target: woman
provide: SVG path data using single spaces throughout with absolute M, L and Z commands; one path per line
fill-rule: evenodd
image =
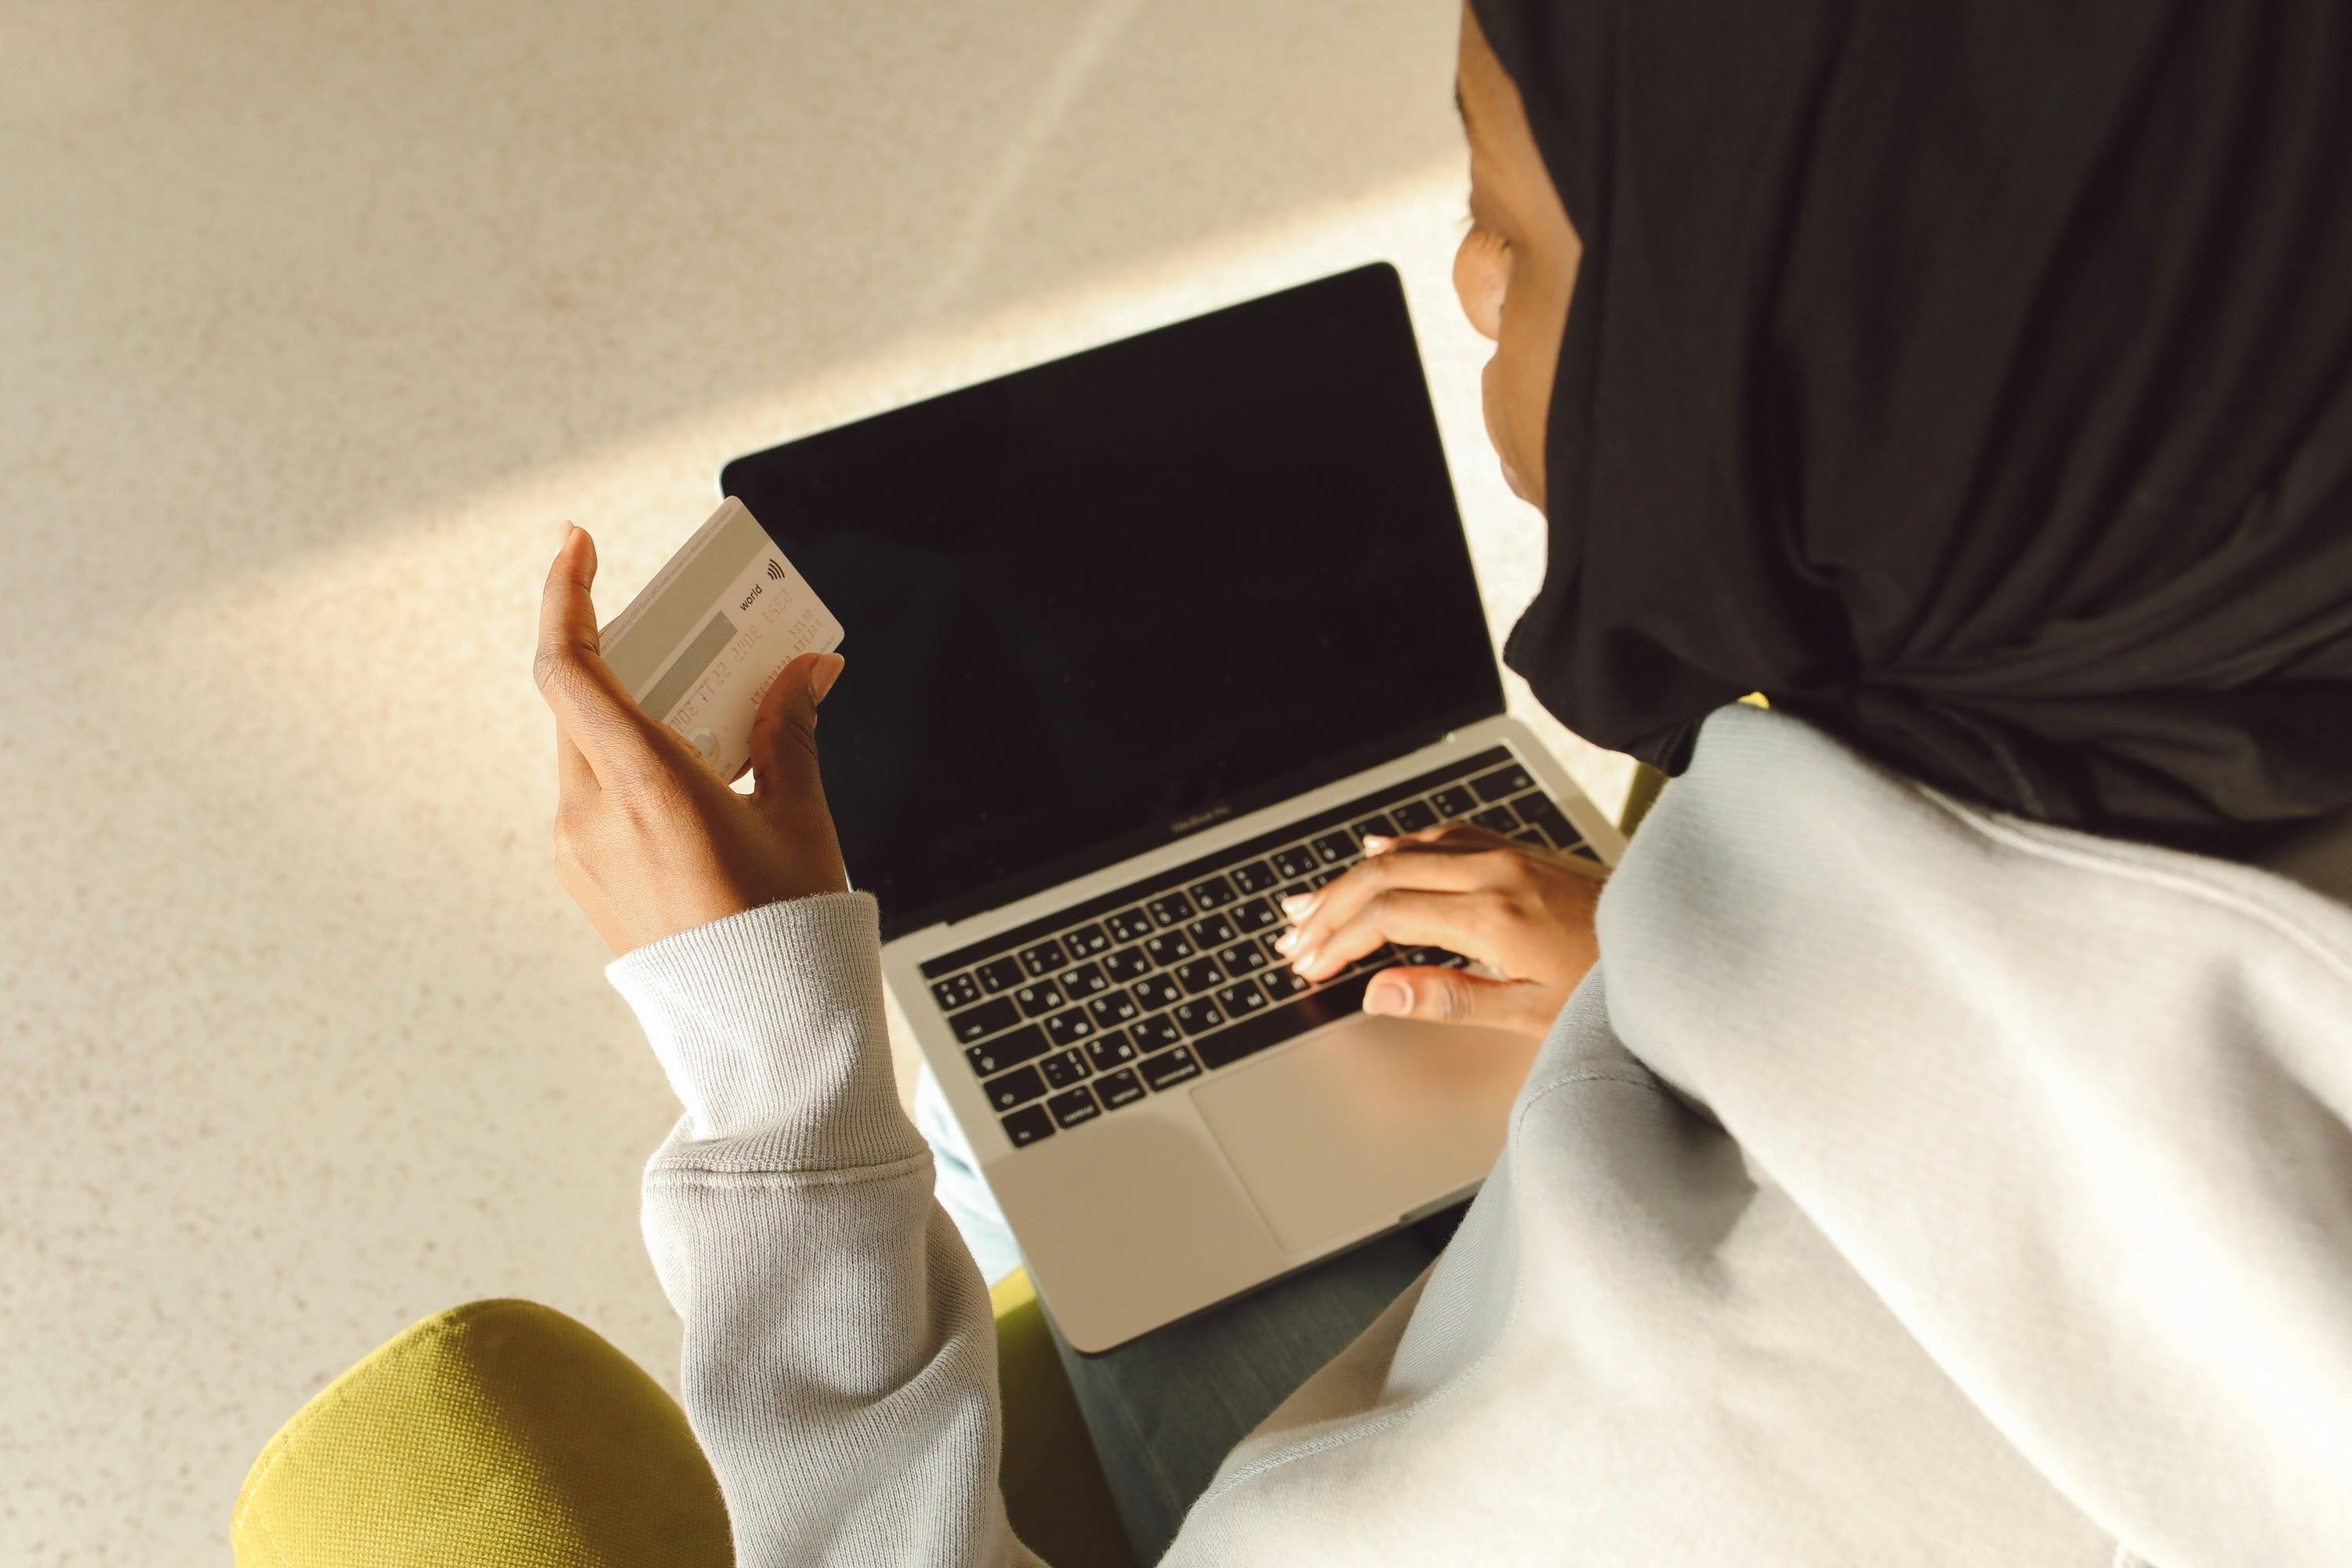
M 1753 7 L 1480 0 L 1461 41 L 1475 223 L 1455 271 L 1465 310 L 1497 344 L 1485 384 L 1489 428 L 1515 488 L 1550 520 L 1550 574 L 1507 655 L 1570 725 L 1680 772 L 1594 908 L 1539 859 L 1477 841 L 1400 841 L 1297 910 L 1292 959 L 1311 973 L 1389 936 L 1468 951 L 1507 979 L 1405 971 L 1366 1004 L 1545 1033 L 1498 1166 L 1439 1259 L 1224 1458 L 1166 1560 L 2263 1564 L 2352 1562 L 2352 126 L 2339 86 L 2352 26 L 2331 5 L 1832 4 Z M 627 702 L 595 654 L 591 544 L 570 528 L 549 581 L 538 673 L 559 721 L 558 869 L 619 955 L 612 965 L 687 1109 L 646 1180 L 647 1241 L 685 1326 L 687 1407 L 720 1477 L 742 1562 L 1020 1563 L 997 1497 L 992 1325 L 973 1264 L 932 1199 L 932 1163 L 891 1091 L 871 901 L 846 887 L 819 784 L 813 730 L 837 655 L 788 668 L 761 714 L 753 797 L 734 796 Z

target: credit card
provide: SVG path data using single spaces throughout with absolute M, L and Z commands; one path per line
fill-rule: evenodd
M 748 760 L 750 730 L 761 696 L 786 663 L 803 653 L 833 651 L 843 640 L 843 628 L 740 500 L 730 496 L 601 634 L 602 656 L 642 710 L 685 739 L 723 780 L 731 781 Z

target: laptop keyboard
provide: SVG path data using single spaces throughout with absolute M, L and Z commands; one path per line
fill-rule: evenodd
M 1601 858 L 1507 750 L 1498 746 L 1459 763 L 1315 814 L 1298 823 L 922 964 L 920 972 L 1013 1145 L 1025 1146 L 1235 1063 L 1320 1025 L 1355 1013 L 1373 973 L 1396 963 L 1465 966 L 1469 960 L 1440 949 L 1383 947 L 1341 973 L 1311 985 L 1292 973 L 1271 943 L 1286 924 L 1278 900 L 1332 880 L 1362 858 L 1361 839 L 1463 820 L 1539 847 Z

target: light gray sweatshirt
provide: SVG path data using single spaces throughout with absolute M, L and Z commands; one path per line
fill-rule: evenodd
M 2039 826 L 1962 805 L 1870 764 L 1792 717 L 1735 707 L 1706 722 L 1695 763 L 1644 825 L 1600 904 L 1601 963 L 1572 997 L 1531 1069 L 1497 1165 L 1452 1244 L 1416 1286 L 1230 1455 L 1166 1559 L 1172 1563 L 1958 1564 L 2346 1565 L 2352 1552 L 2352 909 L 2269 872 Z M 871 900 L 842 894 L 765 907 L 650 944 L 611 964 L 687 1110 L 645 1176 L 644 1229 L 684 1330 L 684 1402 L 719 1474 L 742 1564 L 1026 1563 L 998 1500 L 992 1320 L 981 1279 L 931 1194 L 931 1163 L 892 1089 Z

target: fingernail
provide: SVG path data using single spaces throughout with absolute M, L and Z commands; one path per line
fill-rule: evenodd
M 1281 908 L 1284 913 L 1295 920 L 1301 919 L 1310 913 L 1318 900 L 1316 894 L 1302 893 L 1289 896 L 1281 900 Z
M 1381 835 L 1366 835 L 1361 842 L 1366 854 L 1374 854 L 1383 851 L 1392 841 L 1389 837 Z
M 1316 966 L 1319 956 L 1319 949 L 1311 948 L 1292 957 L 1291 965 L 1294 971 L 1305 975 Z
M 560 524 L 558 542 L 555 548 L 559 555 L 568 544 L 575 525 L 568 520 Z
M 1382 1015 L 1400 1016 L 1405 1013 L 1409 1005 L 1409 996 L 1403 983 L 1383 977 L 1375 980 L 1366 992 L 1362 1004 L 1364 1012 Z
M 1274 944 L 1277 952 L 1287 954 L 1298 942 L 1301 933 L 1295 927 L 1286 931 L 1276 937 Z
M 810 678 L 813 703 L 821 704 L 845 667 L 845 657 L 837 653 L 828 653 L 820 657 L 812 668 Z

